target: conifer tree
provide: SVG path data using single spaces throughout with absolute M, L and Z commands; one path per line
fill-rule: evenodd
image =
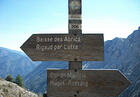
M 10 74 L 4 79 L 11 82 L 14 82 L 14 80 L 11 74 Z
M 23 87 L 23 82 L 22 77 L 18 74 L 16 78 L 15 83 L 20 86 Z

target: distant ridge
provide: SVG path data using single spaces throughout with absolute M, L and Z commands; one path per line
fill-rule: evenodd
M 33 62 L 23 53 L 19 51 L 8 49 L 9 48 L 0 47 L 0 77 L 4 78 L 9 74 L 10 74 L 15 77 L 18 73 L 19 74 L 22 76 L 28 73 L 34 69 L 40 62 Z

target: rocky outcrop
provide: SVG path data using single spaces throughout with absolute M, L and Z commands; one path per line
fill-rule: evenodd
M 0 97 L 42 97 L 36 94 L 26 90 L 27 89 L 22 88 L 15 84 L 4 80 L 0 78 Z

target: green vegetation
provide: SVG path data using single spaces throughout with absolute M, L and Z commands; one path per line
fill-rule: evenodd
M 22 77 L 18 74 L 16 78 L 15 83 L 20 86 L 23 87 L 23 82 Z
M 14 80 L 11 74 L 10 74 L 4 79 L 11 82 L 14 82 Z
M 18 74 L 15 80 L 15 82 L 11 74 L 9 74 L 5 79 L 5 80 L 15 83 L 21 87 L 23 87 L 23 82 L 22 77 Z

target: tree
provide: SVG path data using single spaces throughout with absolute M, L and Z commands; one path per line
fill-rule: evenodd
M 22 77 L 18 74 L 16 78 L 15 83 L 20 86 L 23 87 L 23 82 Z
M 4 79 L 11 82 L 14 82 L 14 80 L 11 74 L 10 74 Z

